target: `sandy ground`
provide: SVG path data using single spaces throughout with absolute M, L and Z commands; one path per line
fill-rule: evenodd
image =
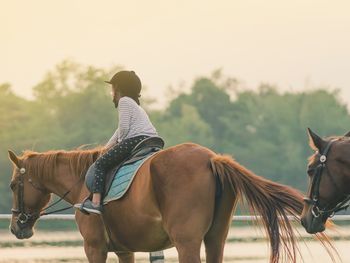
M 24 242 L 25 247 L 0 248 L 0 263 L 10 263 L 19 262 L 17 263 L 30 262 L 87 262 L 84 252 L 83 247 L 54 247 L 50 246 L 40 247 L 30 247 L 30 242 L 16 240 L 12 235 L 7 232 L 0 232 L 0 242 Z M 227 243 L 225 247 L 225 258 L 224 262 L 247 263 L 264 263 L 268 262 L 269 250 L 266 242 L 236 242 L 232 243 Z M 304 261 L 300 260 L 297 262 L 316 263 L 325 263 L 332 262 L 325 249 L 317 241 L 300 242 L 300 248 Z M 61 241 L 68 240 L 72 241 L 81 240 L 79 232 L 38 232 L 29 240 L 33 242 L 40 241 Z M 252 227 L 237 227 L 230 230 L 229 237 L 243 238 L 256 237 L 261 237 L 262 233 Z M 338 260 L 335 262 L 350 262 L 350 240 L 343 240 L 341 241 L 335 241 L 334 243 L 343 261 Z M 337 237 L 350 237 L 350 227 L 344 227 L 328 233 L 332 236 Z M 177 262 L 177 253 L 175 248 L 164 251 L 166 262 Z M 136 253 L 136 262 L 141 263 L 148 262 L 149 253 Z M 117 262 L 116 256 L 110 252 L 108 262 Z M 204 263 L 205 261 L 205 252 L 202 245 L 201 254 Z M 302 230 L 300 230 L 301 235 L 308 235 Z

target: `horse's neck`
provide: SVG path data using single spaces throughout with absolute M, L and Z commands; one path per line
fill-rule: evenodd
M 80 176 L 71 173 L 73 172 L 69 170 L 69 165 L 64 163 L 59 163 L 53 174 L 50 178 L 45 179 L 43 183 L 49 191 L 59 196 L 60 198 L 64 196 L 64 200 L 72 204 L 76 203 L 79 199 L 82 188 L 84 182 L 84 178 L 80 178 Z

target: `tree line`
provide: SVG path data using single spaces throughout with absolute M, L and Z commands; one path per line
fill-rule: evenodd
M 306 128 L 310 127 L 322 135 L 340 135 L 348 131 L 350 118 L 346 105 L 341 102 L 337 91 L 330 91 L 325 88 L 299 92 L 279 92 L 277 87 L 263 83 L 256 91 L 240 88 L 236 79 L 222 76 L 219 70 L 212 75 L 201 77 L 195 80 L 189 91 L 169 94 L 169 101 L 165 108 L 156 110 L 151 107 L 155 98 L 146 96 L 141 102 L 148 112 L 160 135 L 165 139 L 167 147 L 186 142 L 194 142 L 208 147 L 216 152 L 230 154 L 238 161 L 257 174 L 278 182 L 289 185 L 305 191 L 307 184 L 306 168 L 308 156 L 313 154 L 308 145 Z M 8 186 L 11 178 L 12 166 L 7 157 L 7 149 L 11 149 L 20 154 L 22 150 L 31 149 L 39 152 L 54 149 L 74 149 L 82 145 L 92 147 L 106 143 L 117 127 L 117 112 L 111 102 L 110 90 L 103 81 L 107 79 L 120 68 L 116 67 L 107 70 L 90 66 L 84 66 L 71 61 L 63 61 L 45 75 L 42 81 L 33 87 L 33 99 L 26 99 L 12 91 L 10 84 L 0 84 L 0 190 L 2 194 L 0 201 L 0 213 L 9 213 L 11 205 L 11 192 Z

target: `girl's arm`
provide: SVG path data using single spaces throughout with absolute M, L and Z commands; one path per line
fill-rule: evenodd
M 132 103 L 126 98 L 124 97 L 120 99 L 118 107 L 119 111 L 119 117 L 118 132 L 119 130 L 118 142 L 122 141 L 127 135 L 129 131 L 130 127 L 130 123 L 133 107 Z
M 107 143 L 106 146 L 108 148 L 113 145 L 117 142 L 119 135 L 118 137 L 119 131 L 118 129 L 117 129 Z

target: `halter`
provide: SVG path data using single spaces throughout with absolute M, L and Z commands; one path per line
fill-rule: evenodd
M 343 195 L 346 197 L 338 203 L 331 209 L 326 209 L 327 205 L 323 210 L 319 205 L 319 190 L 323 169 L 326 169 L 331 180 L 336 189 L 339 189 L 334 180 L 329 170 L 326 166 L 327 156 L 331 147 L 335 140 L 330 140 L 327 144 L 323 152 L 323 153 L 318 154 L 319 156 L 318 164 L 316 168 L 313 168 L 316 170 L 313 178 L 311 184 L 310 197 L 303 198 L 305 202 L 312 205 L 311 211 L 314 217 L 317 218 L 320 216 L 327 215 L 327 217 L 333 217 L 336 212 L 346 209 L 350 204 L 350 195 Z
M 48 212 L 44 212 L 48 209 L 54 206 L 64 199 L 71 191 L 80 181 L 80 179 L 66 192 L 59 199 L 50 205 L 45 207 L 38 212 L 30 213 L 25 212 L 24 199 L 24 176 L 27 170 L 23 167 L 19 169 L 20 174 L 19 178 L 18 201 L 18 209 L 12 208 L 11 213 L 18 214 L 17 221 L 17 225 L 22 229 L 26 227 L 30 221 L 34 221 L 40 217 L 40 216 L 52 214 L 58 212 L 64 211 L 73 207 L 73 205 L 60 209 Z M 35 184 L 29 177 L 28 181 L 33 187 L 35 189 L 39 191 L 44 193 L 48 193 L 47 190 Z

